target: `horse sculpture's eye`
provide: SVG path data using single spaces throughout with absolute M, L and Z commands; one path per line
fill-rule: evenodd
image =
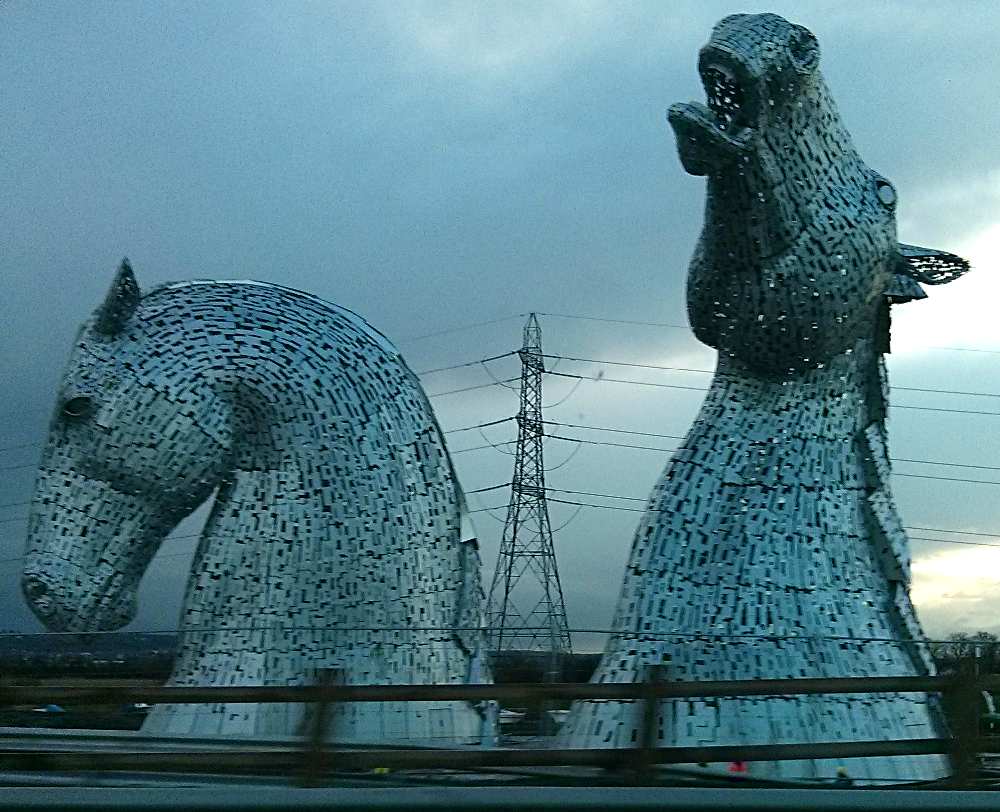
M 876 193 L 881 203 L 888 208 L 893 208 L 896 203 L 896 194 L 895 190 L 891 184 L 883 179 L 878 179 L 876 182 Z
M 68 418 L 79 418 L 84 417 L 90 413 L 92 409 L 92 399 L 86 396 L 76 396 L 64 402 L 62 409 L 62 414 Z

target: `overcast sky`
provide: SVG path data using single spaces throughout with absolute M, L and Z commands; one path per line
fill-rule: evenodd
M 20 597 L 18 560 L 38 445 L 43 438 L 57 380 L 78 325 L 102 298 L 122 255 L 130 257 L 142 286 L 192 278 L 248 278 L 295 287 L 353 309 L 394 339 L 416 371 L 474 360 L 516 348 L 524 318 L 506 318 L 529 311 L 687 325 L 682 293 L 687 264 L 700 228 L 704 181 L 683 173 L 664 112 L 675 101 L 703 98 L 694 64 L 715 20 L 734 11 L 776 11 L 816 32 L 823 71 L 864 159 L 898 186 L 900 239 L 961 253 L 974 263 L 974 273 L 919 302 L 894 309 L 893 384 L 1000 394 L 1000 330 L 997 326 L 1000 201 L 999 10 L 994 2 L 666 2 L 120 3 L 0 1 L 0 272 L 4 284 L 0 448 L 0 628 L 41 630 Z M 928 633 L 1000 629 L 1000 549 L 914 540 L 914 596 Z M 896 391 L 892 402 L 997 414 L 892 410 L 891 451 L 900 458 L 1000 467 L 1000 398 Z M 585 508 L 555 537 L 571 627 L 607 628 L 638 513 Z M 950 530 L 911 534 L 1000 545 L 1000 471 L 898 462 L 897 473 L 994 481 L 982 484 L 898 476 L 893 484 L 905 525 Z M 675 435 L 685 433 L 700 403 L 700 392 L 563 380 L 545 382 L 551 420 Z M 542 316 L 545 350 L 577 357 L 710 369 L 714 356 L 686 330 Z M 646 497 L 668 454 L 587 444 L 548 478 L 551 487 Z M 194 538 L 166 541 L 144 582 L 135 630 L 174 628 Z M 496 386 L 433 399 L 445 430 L 513 415 L 516 395 Z M 475 489 L 510 480 L 511 458 L 489 448 L 454 455 L 464 487 Z M 559 371 L 698 386 L 709 377 L 562 361 Z M 430 394 L 491 381 L 487 370 L 476 367 L 424 376 Z M 495 562 L 501 524 L 479 512 L 486 584 Z M 669 448 L 671 441 L 580 431 L 573 436 Z M 553 469 L 569 457 L 575 445 L 551 439 L 545 454 Z M 448 435 L 453 451 L 487 444 L 478 432 Z M 436 330 L 497 319 L 497 324 L 413 340 Z M 472 508 L 504 504 L 503 490 L 472 498 Z M 572 518 L 574 507 L 551 505 L 554 527 Z M 485 430 L 491 443 L 511 439 L 511 424 Z M 515 361 L 490 364 L 497 378 L 518 374 Z

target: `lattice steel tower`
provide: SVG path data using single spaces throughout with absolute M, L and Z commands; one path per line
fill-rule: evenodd
M 561 656 L 572 652 L 561 585 L 557 568 L 546 498 L 543 455 L 542 376 L 545 370 L 541 346 L 541 330 L 535 314 L 531 313 L 523 331 L 523 346 L 519 353 L 522 364 L 519 411 L 517 415 L 518 435 L 510 499 L 497 564 L 490 591 L 487 609 L 491 648 L 495 652 L 506 650 L 530 650 L 551 652 L 552 674 L 557 672 Z

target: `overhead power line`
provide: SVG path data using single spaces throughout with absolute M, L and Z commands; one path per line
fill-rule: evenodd
M 670 453 L 678 450 L 632 444 L 627 444 L 568 437 L 560 435 L 548 434 L 547 436 L 551 439 L 595 445 L 628 448 L 665 453 Z M 908 473 L 893 471 L 894 476 L 902 477 L 987 485 L 1000 485 L 1000 481 L 982 480 L 934 475 Z M 935 461 L 907 460 L 911 462 L 933 465 L 942 464 Z M 958 466 L 959 464 L 946 463 L 944 464 Z
M 509 422 L 514 420 L 515 416 L 510 416 L 505 418 L 464 427 L 449 430 L 442 433 L 446 435 L 485 428 Z
M 510 483 L 501 483 L 492 486 L 463 491 L 467 494 L 475 494 L 488 492 L 496 490 L 510 487 Z
M 595 445 L 624 448 L 653 451 L 664 453 L 671 453 L 677 450 L 676 448 L 662 448 L 631 444 L 620 443 L 605 441 L 590 440 L 561 436 L 563 435 L 548 434 L 547 437 L 551 439 Z
M 608 323 L 658 327 L 690 331 L 690 326 L 672 323 L 619 319 L 572 314 L 544 312 L 538 312 L 537 315 L 550 317 Z
M 991 466 L 972 464 L 956 463 L 936 461 L 894 457 L 890 459 L 894 462 L 898 462 L 916 464 L 925 464 L 941 466 L 966 468 L 983 470 L 1000 471 L 1000 466 Z
M 44 441 L 34 441 L 36 442 L 24 443 L 12 446 L 0 447 L 0 453 L 2 453 L 34 447 L 38 447 L 43 445 Z M 17 466 L 13 466 L 9 469 L 3 469 L 6 470 L 10 470 Z
M 572 379 L 586 380 L 596 382 L 608 382 L 662 388 L 707 392 L 707 387 L 701 386 L 693 386 L 629 380 L 612 378 L 605 376 L 587 376 L 576 374 L 553 371 L 547 371 L 545 374 Z
M 546 374 L 572 379 L 578 379 L 599 382 L 607 382 L 640 386 L 695 391 L 708 391 L 707 387 L 692 386 L 612 378 L 607 376 L 586 376 L 569 373 L 551 371 Z M 890 404 L 891 408 L 925 411 L 996 416 L 1000 416 L 1000 412 L 910 405 L 906 404 Z M 943 393 L 945 390 L 935 390 Z
M 946 539 L 942 539 L 930 537 L 908 535 L 910 541 L 923 541 L 962 545 L 968 546 L 985 547 L 991 547 L 1000 549 L 1000 544 L 990 544 L 982 542 L 976 542 L 960 540 Z
M 919 526 L 907 526 L 906 529 L 919 531 L 942 532 L 983 537 L 996 538 L 1000 538 L 1000 533 L 987 533 L 975 531 L 967 531 L 952 529 L 947 529 Z
M 439 336 L 453 333 L 501 323 L 515 319 L 527 317 L 528 313 L 520 313 L 489 320 L 456 326 L 416 336 L 410 336 L 400 339 L 401 343 L 418 341 Z
M 646 513 L 649 509 L 643 508 L 635 508 L 623 506 L 585 502 L 548 497 L 550 502 L 573 506 L 587 507 L 637 513 Z M 977 542 L 916 536 L 908 536 L 912 540 L 917 540 L 940 543 L 993 548 L 1000 549 L 1000 544 L 990 544 L 983 542 Z M 607 498 L 632 499 L 632 497 L 624 497 L 607 495 Z M 584 492 L 562 491 L 570 494 Z M 591 495 L 601 496 L 599 493 Z M 942 529 L 941 532 L 949 532 Z M 1000 538 L 1000 534 L 995 537 Z M 559 489 L 551 489 L 557 491 Z
M 543 420 L 544 425 L 565 427 L 604 432 L 666 439 L 683 440 L 682 436 L 662 433 L 646 432 L 607 427 Z M 583 444 L 600 445 L 670 453 L 676 451 L 676 448 L 664 448 L 569 437 L 548 432 L 547 437 L 552 439 Z M 979 470 L 1000 471 L 1000 466 L 993 466 L 907 458 L 891 457 L 892 462 L 963 468 Z M 921 474 L 912 474 L 894 471 L 894 475 L 904 477 L 998 485 L 1000 482 Z M 461 431 L 501 424 L 515 419 L 512 417 L 500 420 L 454 430 Z M 495 447 L 499 445 L 509 444 L 514 441 L 506 441 L 451 452 L 458 453 Z
M 19 465 L 0 467 L 0 472 L 10 471 L 22 469 L 27 468 L 37 467 L 38 463 L 27 463 Z
M 650 499 L 631 496 L 548 487 L 548 491 L 573 495 L 596 497 L 646 503 Z M 994 538 L 1000 540 L 1000 533 L 986 533 L 975 531 L 966 531 L 949 528 L 940 528 L 916 526 L 906 526 L 906 530 L 915 530 L 927 532 L 958 534 L 989 538 Z M 971 542 L 964 542 L 918 536 L 913 536 L 909 538 L 930 541 L 940 541 L 946 543 L 982 544 Z M 984 545 L 986 546 L 1000 547 L 1000 544 Z M 602 505 L 600 507 L 611 507 Z
M 644 432 L 614 428 L 602 427 L 545 420 L 542 422 L 548 425 L 584 429 L 641 436 L 645 436 L 681 440 L 685 439 L 683 436 L 657 433 Z
M 516 355 L 517 351 L 509 351 L 504 353 L 473 361 L 416 372 L 415 374 L 419 376 L 427 375 L 469 367 L 476 366 L 497 360 Z
M 578 357 L 556 354 L 546 354 L 545 357 L 549 359 L 562 360 L 584 363 L 591 363 L 612 366 L 619 366 L 658 370 L 661 371 L 673 371 L 703 374 L 714 374 L 715 370 L 650 364 Z
M 495 449 L 497 444 L 488 444 L 450 451 L 452 455 L 475 451 L 487 449 Z
M 981 480 L 953 477 L 949 477 L 930 475 L 907 473 L 892 471 L 893 475 L 902 477 L 954 482 L 973 484 L 992 485 L 996 486 L 1000 485 L 1000 481 Z
M 613 433 L 669 439 L 684 440 L 683 436 L 659 433 L 645 432 L 606 427 L 550 421 L 545 420 L 544 424 Z M 895 462 L 975 469 L 982 470 L 1000 471 L 1000 466 L 993 466 L 974 464 L 947 462 L 936 460 L 928 460 L 892 457 L 891 461 Z M 550 434 L 549 437 L 577 442 L 597 442 L 580 439 L 564 437 Z M 642 446 L 627 446 L 625 447 L 662 451 L 671 451 L 677 449 L 664 449 Z M 993 484 L 986 481 L 972 480 L 986 484 Z M 901 476 L 908 476 L 904 473 L 893 472 Z M 922 478 L 927 475 L 911 475 Z
M 0 448 L 0 451 L 9 451 L 18 450 L 40 446 L 43 441 L 33 441 Z
M 721 374 L 716 370 L 640 363 L 587 358 L 553 354 L 546 354 L 545 358 L 612 366 L 618 366 L 667 371 L 714 375 Z M 1000 393 L 953 390 L 936 388 L 904 386 L 895 384 L 890 386 L 892 390 L 979 397 L 1000 398 Z
M 510 378 L 484 384 L 470 386 L 442 392 L 434 393 L 428 393 L 427 397 L 431 398 L 477 390 L 496 386 L 500 384 L 505 384 L 519 381 L 519 377 Z

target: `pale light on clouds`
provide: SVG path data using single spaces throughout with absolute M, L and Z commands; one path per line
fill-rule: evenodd
M 912 564 L 912 579 L 911 597 L 929 634 L 933 637 L 942 637 L 954 632 L 999 631 L 1000 619 L 996 611 L 996 599 L 1000 592 L 1000 538 L 988 542 L 997 544 L 996 550 L 985 547 L 968 547 L 937 552 L 915 559 Z
M 979 230 L 947 245 L 929 245 L 957 254 L 971 262 L 972 270 L 959 280 L 939 287 L 927 286 L 928 300 L 896 307 L 893 311 L 893 353 L 918 352 L 928 346 L 962 346 L 983 349 L 1000 349 L 1000 332 L 996 325 L 997 308 L 1000 301 L 1000 237 L 1000 171 L 990 179 L 989 187 L 996 195 L 992 205 L 994 219 Z M 943 196 L 941 206 L 946 209 L 950 202 Z M 991 201 L 984 194 L 983 205 L 988 207 Z
M 614 6 L 602 0 L 560 0 L 546 3 L 513 3 L 415 2 L 386 7 L 387 16 L 397 27 L 398 35 L 420 55 L 461 79 L 472 80 L 506 78 L 517 72 L 519 79 L 527 78 L 537 71 L 556 68 L 565 69 L 574 56 L 594 45 L 596 40 L 605 38 L 613 20 Z

